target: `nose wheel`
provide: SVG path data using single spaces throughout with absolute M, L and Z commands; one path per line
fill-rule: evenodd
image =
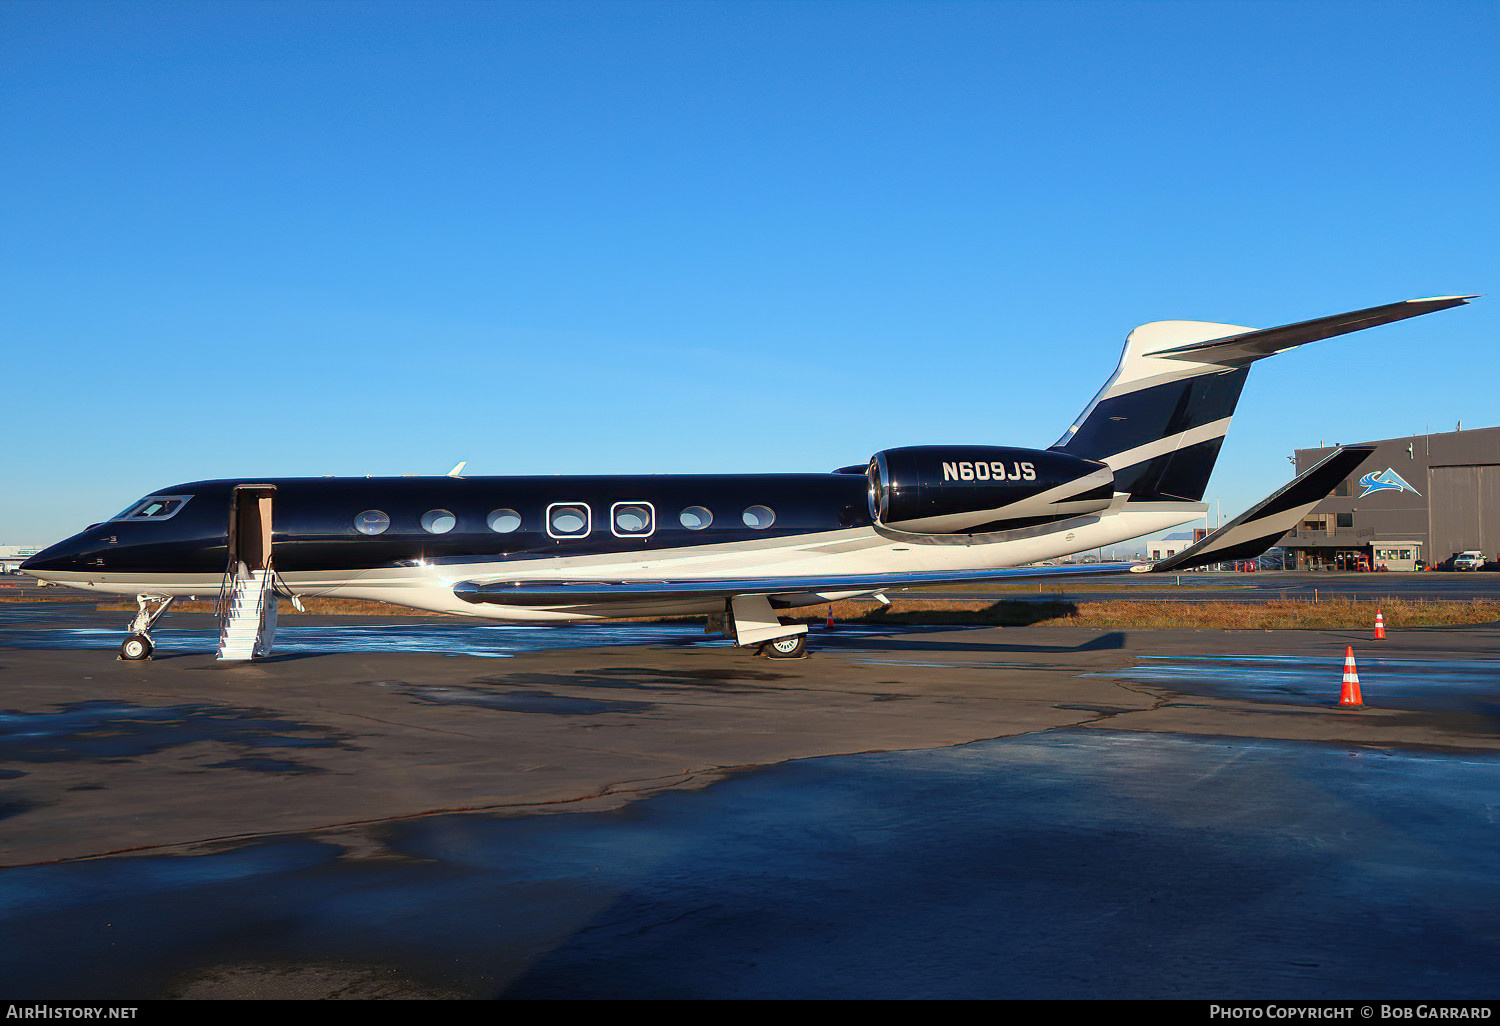
M 130 634 L 122 644 L 120 654 L 121 659 L 133 661 L 149 659 L 154 649 L 154 645 L 147 634 Z
M 120 659 L 128 661 L 138 661 L 150 659 L 154 650 L 154 644 L 149 635 L 150 629 L 166 610 L 174 598 L 170 596 L 137 595 L 137 612 L 129 628 L 130 633 L 122 644 L 120 651 Z

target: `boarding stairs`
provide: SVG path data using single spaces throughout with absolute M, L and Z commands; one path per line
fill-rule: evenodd
M 226 577 L 220 596 L 221 633 L 216 657 L 222 661 L 244 661 L 269 655 L 273 646 L 277 617 L 277 596 L 273 587 L 274 573 L 273 569 L 249 570 L 244 563 L 238 563 Z

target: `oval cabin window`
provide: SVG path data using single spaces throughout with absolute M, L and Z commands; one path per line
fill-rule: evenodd
M 712 522 L 712 515 L 709 510 L 701 506 L 690 506 L 681 512 L 679 520 L 683 527 L 692 530 L 701 530 L 707 528 Z
M 746 526 L 756 529 L 767 529 L 774 523 L 775 515 L 771 509 L 762 505 L 753 505 L 744 511 L 742 519 Z
M 383 533 L 389 528 L 390 522 L 388 515 L 378 510 L 370 510 L 361 513 L 355 519 L 355 528 L 361 533 L 367 535 L 378 535 Z
M 492 511 L 487 518 L 487 524 L 490 530 L 496 533 L 511 533 L 517 530 L 521 525 L 521 518 L 517 512 L 513 510 L 503 508 Z
M 422 516 L 420 523 L 424 530 L 432 534 L 442 534 L 450 532 L 456 526 L 456 517 L 452 512 L 442 509 L 435 509 L 429 511 Z

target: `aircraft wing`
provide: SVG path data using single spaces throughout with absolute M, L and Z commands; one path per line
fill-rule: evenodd
M 655 580 L 522 581 L 493 583 L 461 582 L 453 588 L 458 597 L 468 602 L 513 605 L 554 606 L 679 598 L 857 592 L 873 593 L 894 588 L 987 582 L 1022 578 L 1075 577 L 1125 574 L 1142 564 L 1107 563 L 1070 566 L 1044 566 L 951 571 L 901 572 L 793 577 L 752 577 Z
M 1292 528 L 1344 478 L 1353 472 L 1376 450 L 1374 446 L 1347 446 L 1340 448 L 1269 497 L 1181 553 L 1161 561 L 1136 567 L 1136 572 L 1172 572 L 1215 563 L 1254 558 L 1263 553 Z
M 747 595 L 766 596 L 874 592 L 909 587 L 970 584 L 1020 579 L 1071 578 L 1154 572 L 1161 573 L 1259 556 L 1291 529 L 1346 476 L 1354 471 L 1375 449 L 1371 446 L 1349 446 L 1340 448 L 1263 501 L 1180 554 L 1154 563 L 1112 563 L 939 571 L 922 571 L 788 577 L 739 577 L 648 580 L 526 580 L 485 583 L 471 581 L 455 584 L 454 593 L 469 603 L 548 607 L 691 598 L 730 598 Z

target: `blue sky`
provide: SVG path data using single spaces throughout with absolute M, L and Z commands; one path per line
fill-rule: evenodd
M 52 542 L 164 485 L 203 478 L 444 472 L 463 459 L 473 474 L 821 471 L 860 462 L 882 447 L 925 442 L 1051 445 L 1112 369 L 1125 333 L 1146 320 L 1185 318 L 1269 326 L 1410 297 L 1495 292 L 1500 273 L 1500 6 L 1493 3 L 230 3 L 8 3 L 0 4 L 0 357 L 7 394 L 0 401 L 0 543 Z M 1294 447 L 1500 423 L 1500 295 L 1463 308 L 1318 344 L 1258 365 L 1208 492 L 1230 516 L 1285 481 Z

